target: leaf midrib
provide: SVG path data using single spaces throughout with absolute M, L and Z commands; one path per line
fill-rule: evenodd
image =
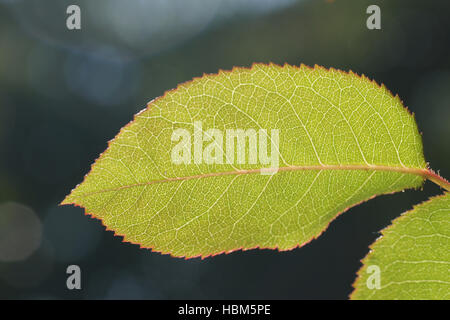
M 134 187 L 144 186 L 161 183 L 173 182 L 222 176 L 235 175 L 256 174 L 260 174 L 262 169 L 269 173 L 271 170 L 275 172 L 294 171 L 337 170 L 387 171 L 390 172 L 396 172 L 406 174 L 410 174 L 423 177 L 437 184 L 441 187 L 449 191 L 450 191 L 450 183 L 429 169 L 403 167 L 376 165 L 311 165 L 307 166 L 287 166 L 276 169 L 264 168 L 265 169 L 258 168 L 254 169 L 217 172 L 208 173 L 196 175 L 179 177 L 175 177 L 127 185 L 106 189 L 96 191 L 76 196 L 76 198 L 82 198 L 101 193 L 117 191 Z M 62 202 L 66 205 L 66 200 Z

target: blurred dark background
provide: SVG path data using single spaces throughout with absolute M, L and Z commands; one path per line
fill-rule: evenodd
M 450 2 L 446 1 L 202 0 L 130 1 L 115 0 L 75 1 L 0 0 L 0 299 L 102 299 L 106 298 L 167 299 L 346 299 L 351 291 L 356 272 L 370 245 L 391 220 L 413 205 L 442 191 L 427 181 L 423 189 L 379 197 L 350 210 L 332 223 L 326 233 L 303 248 L 287 252 L 257 250 L 221 255 L 213 258 L 184 260 L 142 250 L 135 245 L 123 243 L 97 221 L 85 216 L 81 208 L 57 207 L 59 203 L 89 170 L 91 164 L 106 147 L 109 140 L 149 101 L 182 82 L 203 74 L 259 62 L 320 65 L 363 73 L 397 93 L 416 117 L 423 138 L 426 160 L 445 177 L 450 178 Z M 66 289 L 66 267 L 71 264 L 80 265 L 82 272 L 82 291 Z M 71 3 L 81 7 L 81 30 L 70 31 L 66 27 L 66 8 Z M 381 30 L 368 30 L 366 9 L 372 3 L 381 7 Z M 2 243 L 2 238 L 15 239 L 14 243 Z

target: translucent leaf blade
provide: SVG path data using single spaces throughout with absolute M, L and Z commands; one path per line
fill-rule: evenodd
M 153 101 L 126 126 L 121 131 L 93 166 L 83 183 L 76 187 L 62 203 L 79 205 L 126 240 L 157 251 L 183 257 L 204 256 L 254 247 L 289 249 L 303 244 L 318 236 L 337 215 L 353 205 L 377 195 L 420 186 L 426 166 L 423 158 L 421 140 L 413 117 L 403 106 L 398 97 L 393 97 L 389 91 L 364 77 L 331 69 L 256 64 L 250 69 L 239 68 L 214 75 L 207 75 L 184 84 Z M 260 163 L 206 163 L 174 164 L 171 154 L 176 143 L 172 139 L 174 132 L 181 128 L 194 134 L 200 123 L 204 134 L 210 128 L 224 133 L 228 130 L 279 130 L 279 171 L 273 175 L 261 175 L 259 170 L 268 166 Z M 196 149 L 192 146 L 192 156 Z
M 382 231 L 382 237 L 373 244 L 370 252 L 363 261 L 363 266 L 358 273 L 358 278 L 354 285 L 355 290 L 352 294 L 351 299 L 421 299 L 425 300 L 434 299 L 448 299 L 450 295 L 450 192 L 434 198 L 417 206 L 393 221 L 391 225 Z M 375 286 L 373 274 L 369 268 L 371 266 L 379 266 L 379 278 L 378 287 Z

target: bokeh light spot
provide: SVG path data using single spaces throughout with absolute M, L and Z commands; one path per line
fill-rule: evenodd
M 14 202 L 10 202 L 0 205 L 0 261 L 7 262 L 21 261 L 29 257 L 41 244 L 42 232 L 41 224 L 40 220 L 31 208 Z

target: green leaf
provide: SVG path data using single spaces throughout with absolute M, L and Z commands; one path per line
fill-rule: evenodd
M 91 171 L 63 202 L 84 207 L 87 213 L 103 221 L 107 228 L 124 237 L 124 241 L 132 242 L 155 251 L 182 257 L 208 256 L 240 249 L 269 248 L 288 250 L 306 243 L 319 236 L 336 216 L 350 207 L 377 195 L 421 186 L 424 177 L 432 176 L 424 161 L 421 140 L 414 118 L 388 90 L 365 77 L 332 69 L 254 64 L 250 69 L 242 68 L 194 79 L 150 102 L 145 110 L 136 115 L 134 121 L 124 127 L 92 167 Z M 226 148 L 216 134 L 238 129 L 258 132 L 260 141 L 269 136 L 268 154 L 275 155 L 268 165 L 260 155 L 255 164 L 250 161 L 254 152 L 249 141 L 244 147 L 246 161 L 238 164 L 239 152 L 237 147 L 226 153 L 224 164 L 200 162 L 202 153 L 213 150 L 208 156 L 218 155 Z M 175 164 L 173 152 L 186 156 L 191 163 Z M 182 129 L 192 135 L 181 139 L 173 134 Z M 193 143 L 202 133 L 205 140 L 214 139 L 201 145 Z
M 382 236 L 371 247 L 371 252 L 363 259 L 363 267 L 359 270 L 357 280 L 354 285 L 355 289 L 350 298 L 354 299 L 449 299 L 450 293 L 450 192 L 421 204 L 393 221 L 392 225 L 382 231 Z M 374 272 L 369 266 L 377 266 L 379 273 L 378 289 L 374 284 Z

